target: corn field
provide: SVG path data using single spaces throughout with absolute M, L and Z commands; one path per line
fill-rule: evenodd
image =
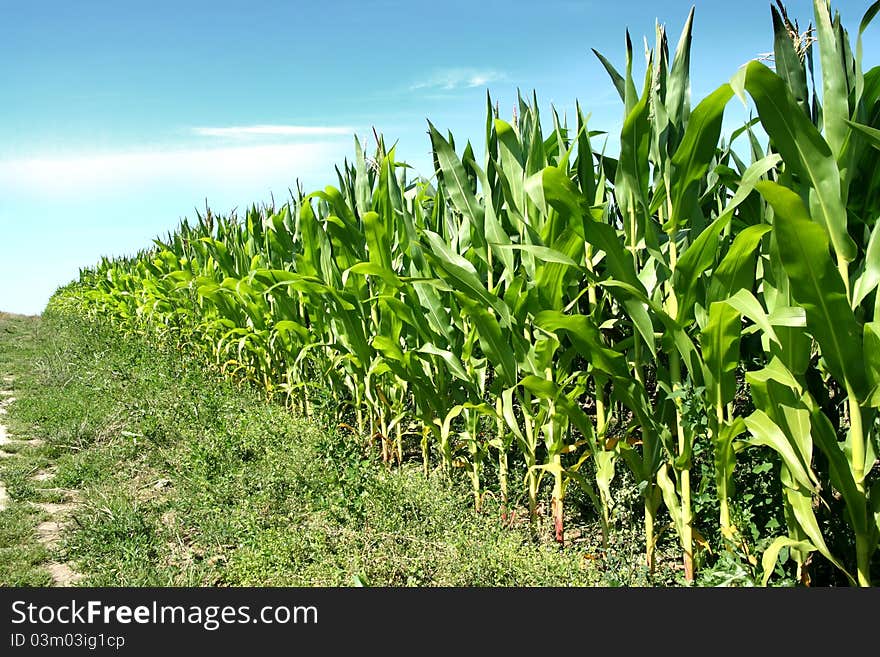
M 627 33 L 623 70 L 596 52 L 620 98 L 624 124 L 618 136 L 594 130 L 579 105 L 573 117 L 540 116 L 537 97 L 520 98 L 509 120 L 487 97 L 484 149 L 458 143 L 429 122 L 435 176 L 412 179 L 408 165 L 376 134 L 374 147 L 355 139 L 354 157 L 336 169 L 337 185 L 309 193 L 299 188 L 283 206 L 252 206 L 243 217 L 203 213 L 133 257 L 105 259 L 57 294 L 51 303 L 175 344 L 309 417 L 321 400 L 354 440 L 370 441 L 389 467 L 411 460 L 470 481 L 476 512 L 489 493 L 501 501 L 504 518 L 520 503 L 538 533 L 540 509 L 547 508 L 554 540 L 566 541 L 566 495 L 572 485 L 590 499 L 606 535 L 614 530 L 616 478 L 626 469 L 639 488 L 646 567 L 654 568 L 660 532 L 674 531 L 687 581 L 709 560 L 694 503 L 695 491 L 705 484 L 693 467 L 695 448 L 710 453 L 721 545 L 759 568 L 766 585 L 780 564 L 807 584 L 810 560 L 827 559 L 853 586 L 877 583 L 880 497 L 880 66 L 864 69 L 861 37 L 880 5 L 871 4 L 853 41 L 826 0 L 814 0 L 814 26 L 801 33 L 780 4 L 771 8 L 775 39 L 771 61 L 752 60 L 698 103 L 690 102 L 691 13 L 673 50 L 659 24 L 640 79 L 635 79 L 633 46 Z M 750 492 L 733 486 L 742 455 L 761 448 L 775 455 L 784 523 L 759 555 L 751 553 L 731 510 Z M 731 102 L 753 106 L 755 118 L 728 135 L 721 134 L 725 112 Z M 849 536 L 832 542 L 823 516 L 839 508 Z M 604 145 L 619 140 L 616 157 Z

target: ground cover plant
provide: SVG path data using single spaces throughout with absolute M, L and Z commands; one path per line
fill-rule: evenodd
M 644 79 L 637 80 L 632 44 L 627 34 L 624 72 L 597 53 L 621 99 L 624 120 L 616 157 L 600 146 L 606 139 L 578 108 L 574 117 L 540 116 L 538 98 L 521 98 L 509 120 L 487 97 L 485 136 L 481 151 L 428 123 L 435 167 L 433 179 L 410 179 L 405 161 L 377 134 L 374 149 L 356 140 L 354 158 L 337 169 L 338 184 L 235 216 L 200 215 L 133 257 L 106 259 L 54 295 L 50 312 L 108 322 L 116 331 L 179 350 L 308 418 L 333 417 L 338 443 L 325 449 L 339 455 L 369 444 L 388 469 L 420 466 L 425 478 L 466 479 L 476 514 L 496 513 L 506 522 L 525 516 L 534 536 L 566 543 L 571 499 L 590 501 L 606 548 L 619 540 L 622 492 L 629 486 L 640 501 L 641 550 L 648 573 L 658 569 L 657 548 L 669 536 L 678 543 L 684 581 L 871 585 L 878 580 L 880 407 L 880 68 L 862 63 L 861 38 L 880 6 L 869 5 L 853 41 L 826 0 L 814 0 L 814 25 L 802 32 L 779 3 L 771 7 L 774 35 L 772 63 L 752 60 L 699 102 L 690 102 L 691 13 L 673 50 L 661 25 L 646 56 Z M 725 110 L 730 102 L 752 103 L 756 118 L 729 135 L 721 134 Z
M 561 551 L 551 541 L 533 542 L 526 525 L 505 526 L 498 522 L 497 503 L 488 498 L 486 514 L 474 515 L 468 504 L 470 493 L 465 482 L 446 483 L 439 473 L 425 479 L 418 463 L 388 470 L 360 443 L 346 440 L 327 423 L 293 417 L 281 404 L 268 404 L 254 391 L 220 379 L 192 358 L 77 317 L 58 317 L 49 312 L 41 318 L 0 317 L 0 360 L 4 371 L 13 373 L 16 399 L 3 419 L 11 434 L 30 443 L 0 460 L 0 480 L 9 491 L 10 505 L 0 513 L 0 586 L 43 586 L 60 583 L 49 567 L 62 562 L 77 576 L 63 584 L 102 586 L 550 586 L 644 584 L 648 580 L 638 552 L 621 543 L 608 569 L 597 560 L 592 518 L 577 521 L 583 537 Z M 33 540 L 53 518 L 44 505 L 73 500 L 56 544 Z M 676 574 L 668 567 L 663 575 L 672 583 Z

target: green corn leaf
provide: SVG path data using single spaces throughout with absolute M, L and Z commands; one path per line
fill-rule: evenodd
M 440 428 L 441 442 L 448 444 L 449 442 L 450 436 L 452 429 L 452 422 L 462 413 L 464 409 L 463 405 L 457 404 L 450 409 L 443 420 Z
M 525 210 L 524 200 L 525 160 L 519 138 L 513 126 L 500 119 L 495 119 L 494 124 L 495 130 L 498 140 L 499 160 L 498 175 L 502 177 L 506 188 L 509 192 L 508 199 L 512 204 L 517 213 L 521 215 Z
M 811 467 L 813 451 L 812 428 L 810 418 L 810 410 L 814 403 L 809 395 L 805 394 L 800 384 L 779 358 L 773 358 L 767 366 L 760 370 L 747 372 L 746 377 L 755 406 L 767 415 L 789 445 L 781 448 L 777 445 L 771 445 L 766 441 L 773 440 L 775 436 L 765 435 L 763 444 L 767 444 L 777 450 L 784 449 L 783 462 L 786 467 L 785 474 L 782 478 L 785 485 L 814 490 L 818 487 L 819 481 Z
M 381 307 L 389 311 L 394 314 L 396 318 L 414 328 L 421 339 L 427 339 L 432 340 L 436 338 L 429 325 L 422 308 L 414 301 L 411 303 L 407 303 L 403 300 L 391 294 L 379 295 L 377 300 Z
M 737 190 L 734 195 L 727 203 L 724 213 L 731 213 L 744 202 L 755 189 L 755 186 L 760 180 L 765 179 L 767 173 L 777 167 L 782 161 L 782 157 L 774 152 L 756 161 L 745 169 L 741 177 Z
M 519 427 L 519 423 L 516 418 L 514 398 L 514 394 L 516 386 L 503 390 L 501 397 L 502 401 L 502 415 L 508 428 L 513 432 L 516 437 L 521 443 L 525 443 L 526 439 Z
M 699 280 L 703 273 L 712 268 L 718 255 L 720 233 L 729 222 L 731 218 L 731 214 L 725 214 L 715 220 L 712 224 L 702 231 L 681 256 L 675 268 L 673 275 L 673 284 L 679 303 L 677 320 L 681 322 L 687 322 L 696 300 L 696 296 Z
M 785 465 L 799 485 L 808 490 L 813 490 L 815 486 L 813 477 L 804 463 L 799 451 L 781 428 L 761 409 L 755 411 L 745 419 L 745 425 L 754 438 L 747 440 L 752 444 L 763 445 L 771 448 L 781 456 Z
M 755 274 L 755 269 L 758 252 L 757 248 L 763 236 L 771 230 L 771 226 L 763 224 L 747 227 L 735 237 L 728 251 L 715 270 L 710 280 L 707 297 L 709 301 L 722 301 L 732 296 L 742 289 L 751 290 L 756 279 Z
M 548 310 L 538 313 L 534 319 L 535 325 L 552 332 L 562 330 L 567 333 L 580 354 L 589 361 L 599 370 L 613 377 L 626 378 L 630 376 L 629 368 L 623 355 L 605 346 L 602 341 L 600 333 L 590 318 L 583 315 L 567 315 L 561 312 Z
M 365 247 L 366 243 L 362 234 L 355 224 L 348 223 L 336 215 L 327 216 L 326 231 L 332 246 L 332 254 L 339 269 L 345 269 L 359 262 L 368 260 Z
M 766 586 L 776 566 L 778 560 L 779 552 L 786 547 L 795 549 L 807 553 L 817 550 L 809 541 L 798 541 L 785 536 L 781 536 L 776 538 L 764 552 L 761 559 L 763 569 L 762 586 Z
M 387 285 L 393 288 L 399 288 L 404 284 L 399 277 L 388 267 L 383 264 L 375 262 L 363 262 L 354 265 L 343 271 L 341 277 L 342 285 L 345 286 L 350 274 L 354 274 L 371 276 L 382 280 Z
M 495 316 L 488 311 L 484 305 L 474 300 L 470 296 L 456 291 L 456 296 L 464 312 L 470 317 L 477 329 L 480 344 L 484 352 L 496 368 L 496 371 L 505 387 L 512 386 L 516 381 L 517 368 L 515 354 L 509 336 L 503 334 L 499 323 Z
M 804 532 L 816 549 L 841 571 L 854 584 L 854 579 L 837 558 L 832 555 L 822 535 L 817 519 L 813 510 L 813 500 L 810 494 L 786 488 L 784 492 L 800 529 Z
M 745 431 L 746 427 L 743 418 L 738 417 L 729 423 L 723 423 L 713 431 L 711 438 L 714 450 L 715 477 L 719 498 L 725 499 L 731 497 L 732 479 L 736 463 L 736 453 L 734 447 L 734 439 Z
M 669 73 L 665 104 L 671 124 L 677 127 L 688 123 L 690 104 L 690 61 L 692 38 L 692 31 L 695 7 L 692 7 L 685 22 L 676 50 Z
M 817 340 L 830 370 L 838 381 L 849 383 L 861 400 L 867 392 L 860 330 L 847 298 L 844 283 L 829 256 L 828 241 L 825 231 L 811 220 L 799 196 L 778 184 L 766 181 L 758 184 L 758 190 L 775 209 L 774 231 L 778 232 L 777 239 L 780 257 L 788 275 L 794 297 L 805 309 L 808 329 Z
M 343 225 L 352 230 L 356 230 L 357 226 L 357 219 L 341 191 L 331 186 L 327 186 L 322 192 L 315 192 L 309 197 L 316 197 L 325 200 L 331 207 L 334 215 L 342 221 Z
M 880 130 L 863 124 L 847 120 L 846 123 L 862 135 L 868 142 L 871 145 L 875 148 L 880 149 Z
M 289 209 L 286 205 L 281 211 L 273 213 L 269 218 L 271 228 L 268 232 L 273 246 L 281 257 L 289 258 L 295 249 L 293 239 L 285 224 L 289 219 L 290 213 Z
M 371 358 L 371 350 L 362 323 L 350 313 L 344 311 L 335 315 L 343 329 L 338 332 L 338 337 L 341 344 L 352 354 L 357 357 L 362 366 L 370 362 Z
M 514 269 L 514 261 L 513 254 L 500 247 L 510 244 L 510 237 L 504 229 L 495 211 L 492 201 L 492 190 L 485 172 L 473 163 L 470 164 L 482 186 L 485 203 L 485 214 L 484 221 L 486 234 L 485 238 L 493 252 L 505 267 L 504 275 L 511 276 Z
M 482 206 L 477 200 L 472 191 L 464 166 L 450 145 L 429 121 L 429 131 L 432 143 L 443 177 L 448 192 L 456 210 L 469 219 L 482 231 L 484 219 L 484 211 Z
M 761 304 L 749 290 L 741 289 L 724 301 L 729 305 L 743 315 L 755 323 L 767 336 L 771 340 L 780 345 L 780 342 L 774 329 L 769 317 Z
M 566 475 L 574 481 L 578 486 L 590 499 L 597 512 L 601 513 L 603 508 L 603 504 L 594 488 L 587 478 L 581 473 L 569 468 L 565 470 Z
M 867 374 L 869 385 L 873 388 L 880 386 L 880 318 L 872 322 L 867 322 L 864 326 L 864 352 L 866 359 Z
M 471 379 L 468 375 L 459 357 L 447 350 L 441 349 L 429 342 L 416 349 L 417 353 L 422 353 L 437 356 L 441 358 L 454 376 L 467 383 L 471 383 Z
M 615 178 L 615 192 L 624 198 L 617 198 L 622 207 L 627 204 L 636 213 L 644 212 L 648 205 L 647 191 L 649 182 L 648 157 L 650 130 L 648 101 L 650 96 L 646 93 L 625 119 L 621 135 L 621 151 Z M 637 209 L 637 204 L 642 210 Z
M 672 215 L 662 229 L 668 232 L 677 231 L 690 211 L 706 172 L 714 157 L 720 136 L 724 110 L 734 91 L 729 84 L 724 84 L 703 100 L 692 112 L 682 141 L 672 158 L 672 183 L 671 187 Z
M 826 230 L 837 255 L 847 261 L 852 261 L 857 255 L 856 245 L 847 233 L 846 213 L 841 197 L 839 172 L 831 149 L 804 113 L 800 109 L 782 79 L 761 63 L 752 60 L 745 68 L 745 87 L 755 100 L 763 126 L 786 163 L 811 186 L 816 209 L 814 217 Z
M 586 130 L 589 117 L 585 118 L 576 100 L 576 113 L 578 130 L 577 147 L 577 157 L 576 166 L 579 184 L 588 203 L 596 202 L 597 179 L 594 170 L 594 155 L 590 141 L 590 133 Z
M 681 535 L 682 525 L 682 520 L 681 507 L 676 484 L 670 476 L 668 463 L 664 463 L 660 467 L 656 475 L 656 481 L 662 493 L 664 503 L 675 527 L 677 532 Z
M 847 514 L 850 524 L 857 533 L 864 534 L 868 532 L 866 509 L 866 499 L 864 493 L 859 491 L 842 445 L 838 443 L 833 425 L 817 406 L 811 413 L 812 435 L 815 443 L 828 460 L 830 480 L 835 489 L 840 492 L 846 503 Z
M 836 159 L 841 157 L 849 131 L 845 122 L 850 118 L 849 109 L 847 74 L 844 67 L 845 59 L 844 44 L 839 41 L 832 20 L 828 0 L 813 0 L 822 77 L 822 115 L 825 138 Z
M 779 255 L 778 242 L 778 232 L 772 230 L 769 235 L 768 256 L 762 263 L 763 275 L 762 288 L 764 300 L 769 310 L 774 311 L 780 308 L 800 307 L 792 296 L 790 283 Z M 813 341 L 812 336 L 805 331 L 798 328 L 780 327 L 777 332 L 778 340 L 765 345 L 772 355 L 781 358 L 790 371 L 802 376 L 807 370 L 810 363 Z M 806 326 L 804 314 L 804 327 Z
M 526 252 L 530 254 L 540 261 L 550 263 L 554 263 L 577 269 L 579 266 L 573 259 L 564 253 L 551 247 L 529 244 L 494 244 L 502 250 L 518 250 Z
M 865 12 L 859 26 L 859 36 L 861 36 L 876 16 L 880 10 L 880 0 L 876 0 Z M 860 56 L 858 60 L 862 60 Z
M 481 300 L 485 306 L 490 307 L 496 312 L 501 321 L 502 326 L 510 326 L 510 316 L 509 311 L 505 303 L 495 295 L 488 291 L 480 279 L 476 270 L 470 262 L 452 251 L 446 241 L 436 234 L 430 231 L 425 231 L 425 235 L 432 250 L 425 252 L 425 256 L 432 260 L 439 268 L 443 270 L 454 283 L 457 290 L 468 294 L 472 298 Z
M 355 168 L 356 172 L 355 181 L 355 192 L 356 206 L 359 213 L 362 216 L 371 209 L 371 193 L 364 152 L 359 139 L 355 136 Z
M 583 239 L 567 227 L 552 245 L 551 252 L 560 253 L 571 262 L 543 262 L 537 269 L 535 280 L 535 286 L 542 308 L 553 309 L 563 309 L 568 284 L 578 284 L 577 270 L 570 265 L 574 257 L 584 258 L 584 244 Z
M 621 101 L 626 101 L 626 84 L 624 79 L 610 62 L 609 60 L 596 50 L 592 48 L 592 51 L 599 60 L 607 72 L 620 96 Z
M 372 339 L 372 346 L 378 351 L 383 354 L 386 358 L 401 362 L 404 361 L 404 355 L 398 343 L 387 336 L 381 335 L 375 335 Z
M 434 281 L 414 281 L 413 288 L 422 308 L 424 309 L 426 318 L 432 330 L 445 339 L 447 343 L 451 342 L 452 338 L 449 313 L 438 293 L 433 286 Z
M 711 303 L 709 311 L 709 318 L 700 338 L 707 371 L 710 375 L 705 382 L 713 404 L 725 405 L 734 399 L 736 391 L 736 373 L 739 361 L 741 326 L 740 313 L 728 304 L 721 302 Z
M 777 307 L 766 318 L 772 326 L 780 327 L 799 328 L 806 328 L 806 315 L 804 309 L 799 307 Z
M 796 51 L 787 27 L 777 8 L 771 4 L 771 11 L 774 34 L 774 60 L 776 72 L 784 79 L 796 102 L 805 114 L 809 116 L 809 105 L 806 69 Z
M 541 131 L 541 126 L 536 95 L 533 91 L 533 101 L 530 110 L 532 120 L 531 127 L 531 133 L 529 147 L 526 159 L 525 174 L 528 177 L 538 172 L 548 165 L 544 144 Z
M 581 407 L 566 396 L 562 387 L 553 381 L 533 375 L 526 375 L 519 384 L 539 398 L 548 400 L 554 403 L 558 411 L 562 411 L 568 421 L 578 428 L 582 435 L 591 442 L 593 441 L 593 433 L 592 424 L 588 417 Z
M 661 305 L 647 297 L 633 286 L 614 279 L 600 281 L 599 285 L 623 292 L 622 297 L 628 310 L 633 303 L 639 304 L 639 308 L 646 312 L 645 307 L 651 309 L 651 316 L 657 319 L 666 329 L 664 339 L 672 343 L 678 351 L 697 385 L 702 385 L 703 369 L 701 357 L 689 335 L 679 323 L 667 313 Z M 631 305 L 626 305 L 628 300 Z
M 856 281 L 853 288 L 852 308 L 857 308 L 868 295 L 880 285 L 880 221 L 876 221 L 865 252 L 864 263 L 865 269 Z
M 301 342 L 306 342 L 309 340 L 310 336 L 308 329 L 300 323 L 290 320 L 283 320 L 275 323 L 274 329 L 280 333 L 285 334 L 295 333 Z
M 374 266 L 388 271 L 392 270 L 390 241 L 389 241 L 387 229 L 379 215 L 375 212 L 370 211 L 365 213 L 362 218 L 364 226 L 364 234 L 366 238 L 369 260 Z
M 633 287 L 641 297 L 647 297 L 647 292 L 636 274 L 631 255 L 625 249 L 613 227 L 607 224 L 594 220 L 590 214 L 582 211 L 577 190 L 567 176 L 556 167 L 549 167 L 544 170 L 542 179 L 543 195 L 547 203 L 566 219 L 575 231 L 583 231 L 582 237 L 597 249 L 605 252 L 605 264 L 613 278 Z M 656 347 L 652 322 L 643 303 L 630 297 L 625 297 L 622 301 L 634 325 L 652 354 L 656 356 Z

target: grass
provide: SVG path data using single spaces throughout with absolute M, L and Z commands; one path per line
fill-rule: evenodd
M 20 503 L 12 503 L 9 508 L 0 513 L 0 584 L 12 586 L 45 586 L 51 581 L 48 574 L 41 566 L 48 558 L 47 550 L 33 539 L 34 526 L 43 518 L 39 510 Z M 36 318 L 0 313 L 0 376 L 22 376 L 25 363 L 36 355 L 36 334 L 39 324 Z M 0 478 L 4 483 L 10 496 L 17 501 L 35 494 L 27 485 L 27 478 L 20 458 L 11 459 L 7 458 L 0 460 Z M 6 453 L 25 452 L 16 445 L 5 445 L 3 449 Z M 3 381 L 3 387 L 15 390 L 14 394 L 20 395 L 14 383 Z M 6 414 L 0 418 L 6 426 L 12 425 L 11 416 Z M 27 461 L 39 459 L 36 455 L 27 455 Z
M 39 438 L 45 442 L 0 461 L 0 476 L 15 503 L 0 518 L 4 549 L 0 574 L 2 585 L 45 585 L 49 580 L 41 566 L 49 559 L 66 561 L 86 577 L 79 583 L 94 586 L 346 586 L 357 584 L 388 586 L 513 586 L 624 585 L 649 583 L 633 543 L 623 543 L 605 563 L 595 559 L 598 527 L 584 524 L 583 537 L 563 548 L 531 539 L 526 527 L 504 527 L 495 501 L 487 497 L 484 514 L 474 514 L 469 485 L 434 474 L 426 478 L 417 463 L 387 470 L 357 438 L 292 416 L 289 411 L 213 375 L 173 350 L 159 350 L 139 340 L 122 340 L 110 330 L 67 317 L 43 319 L 0 316 L 0 368 L 14 374 L 17 399 L 5 421 L 12 435 Z M 58 548 L 46 549 L 33 541 L 33 527 L 44 517 L 27 502 L 57 501 L 58 489 L 77 489 L 80 503 Z M 33 481 L 34 473 L 55 472 L 48 481 Z

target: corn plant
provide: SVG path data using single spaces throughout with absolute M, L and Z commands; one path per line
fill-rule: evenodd
M 861 38 L 880 6 L 872 3 L 861 22 L 855 49 L 826 0 L 814 0 L 815 32 L 801 33 L 780 2 L 771 8 L 774 70 L 754 60 L 699 102 L 689 99 L 693 10 L 671 55 L 665 28 L 659 23 L 638 85 L 631 39 L 626 33 L 624 73 L 596 52 L 620 97 L 624 120 L 615 157 L 593 147 L 598 137 L 578 103 L 572 125 L 554 109 L 542 118 L 536 96 L 518 97 L 512 118 L 506 121 L 487 95 L 484 153 L 428 124 L 435 171 L 431 179 L 409 178 L 409 166 L 375 133 L 375 151 L 355 138 L 354 157 L 336 169 L 336 184 L 308 193 L 299 188 L 284 205 L 251 206 L 241 218 L 206 211 L 132 258 L 104 259 L 58 302 L 200 355 L 218 371 L 262 390 L 307 417 L 315 416 L 315 390 L 325 388 L 335 421 L 357 439 L 377 446 L 382 461 L 404 467 L 414 450 L 426 475 L 434 466 L 450 478 L 467 473 L 476 511 L 482 510 L 494 467 L 503 520 L 509 521 L 522 498 L 536 537 L 541 536 L 540 510 L 548 500 L 550 533 L 560 544 L 565 540 L 566 492 L 573 483 L 594 503 L 606 548 L 615 526 L 615 481 L 622 463 L 633 473 L 642 498 L 646 563 L 653 570 L 665 520 L 679 541 L 685 581 L 692 582 L 713 541 L 754 563 L 746 535 L 736 526 L 734 508 L 747 498 L 733 486 L 740 450 L 769 447 L 781 460 L 779 487 L 787 534 L 770 538 L 761 562 L 767 583 L 784 548 L 807 584 L 811 554 L 822 555 L 856 585 L 868 585 L 880 534 L 880 490 L 876 472 L 880 394 L 880 179 L 880 67 L 863 72 Z M 855 554 L 843 554 L 822 528 L 829 493 L 844 506 Z M 725 111 L 734 94 L 754 105 L 758 115 L 728 136 L 721 135 Z M 697 517 L 693 491 L 711 483 L 717 494 L 717 518 Z M 699 481 L 693 455 L 704 445 L 712 455 L 709 480 Z M 812 67 L 816 49 L 823 73 L 818 84 Z M 707 536 L 706 527 L 717 522 L 721 535 Z M 748 396 L 754 409 L 733 403 Z M 510 473 L 523 472 L 521 490 Z

